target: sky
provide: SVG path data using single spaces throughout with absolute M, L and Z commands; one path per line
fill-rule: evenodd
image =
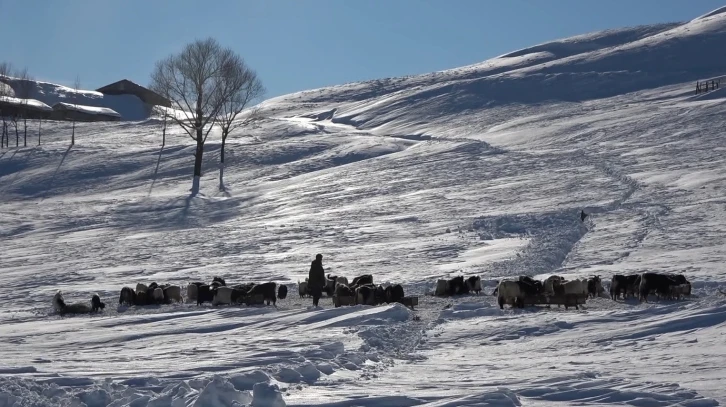
M 146 86 L 156 61 L 180 51 L 184 45 L 197 39 L 212 37 L 236 51 L 258 74 L 267 90 L 267 98 L 297 91 L 356 81 L 431 72 L 471 64 L 543 42 L 604 29 L 664 22 L 687 21 L 726 5 L 725 0 L 311 0 L 0 0 L 0 62 L 10 62 L 16 67 L 26 67 L 36 79 L 72 86 L 78 77 L 83 89 L 95 89 L 124 78 Z

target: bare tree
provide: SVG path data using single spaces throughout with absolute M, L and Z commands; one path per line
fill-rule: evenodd
M 22 108 L 18 107 L 18 108 L 14 110 L 10 116 L 10 122 L 12 125 L 15 131 L 16 139 L 16 146 L 14 147 L 19 147 L 19 134 L 18 123 L 21 114 Z
M 9 84 L 5 84 L 5 82 L 9 76 L 12 69 L 12 64 L 5 62 L 0 62 L 0 96 L 13 96 L 14 94 L 9 92 Z M 9 139 L 7 117 L 6 119 L 7 112 L 2 111 L 1 105 L 0 108 L 0 117 L 2 120 L 2 131 L 0 134 L 0 149 L 3 145 L 3 141 L 5 142 L 5 146 L 9 148 Z
M 246 114 L 242 119 L 237 120 L 237 118 L 252 102 L 261 98 L 265 91 L 264 87 L 254 71 L 247 66 L 241 59 L 240 64 L 236 67 L 237 71 L 230 75 L 230 79 L 224 85 L 228 88 L 229 98 L 223 102 L 219 113 L 218 124 L 221 129 L 222 135 L 222 140 L 220 152 L 220 163 L 219 188 L 221 192 L 225 190 L 224 182 L 225 148 L 227 138 L 232 131 L 238 128 L 242 127 L 259 118 L 259 109 L 253 109 Z
M 152 112 L 157 111 L 162 117 L 162 149 L 165 145 L 165 139 L 168 120 L 170 116 L 170 112 L 168 110 L 165 106 L 156 106 L 154 110 L 152 107 Z M 170 97 L 168 89 L 153 89 L 154 87 L 152 83 L 151 88 L 168 100 Z
M 72 100 L 73 100 L 73 109 L 70 113 L 72 118 L 72 136 L 71 145 L 75 145 L 75 128 L 77 112 L 76 111 L 79 99 L 79 92 L 81 85 L 80 78 L 81 77 L 77 76 L 74 85 L 74 92 Z
M 22 100 L 23 108 L 21 111 L 24 129 L 24 147 L 27 147 L 27 109 L 33 88 L 33 84 L 32 79 L 28 73 L 27 67 L 16 73 L 17 87 L 16 96 Z
M 198 40 L 185 46 L 180 53 L 157 62 L 151 78 L 152 88 L 169 97 L 174 107 L 178 107 L 184 113 L 168 115 L 172 120 L 183 129 L 196 143 L 193 179 L 191 194 L 195 196 L 199 192 L 202 169 L 204 145 L 209 134 L 214 127 L 223 104 L 230 98 L 233 90 L 227 84 L 234 80 L 233 75 L 241 71 L 240 67 L 244 62 L 231 49 L 222 47 L 216 40 L 209 38 L 204 40 Z

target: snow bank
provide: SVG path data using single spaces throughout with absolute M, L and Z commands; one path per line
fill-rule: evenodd
M 237 389 L 231 381 L 220 376 L 215 376 L 209 379 L 197 379 L 174 382 L 167 381 L 146 387 L 134 387 L 106 381 L 76 388 L 67 386 L 61 386 L 55 383 L 16 377 L 0 377 L 0 407 L 7 407 L 31 405 L 36 406 L 99 406 L 114 407 L 133 406 L 137 407 L 184 406 L 205 407 L 209 406 L 230 407 L 253 406 L 282 407 L 286 405 L 276 385 L 263 382 L 256 383 L 250 391 Z
M 286 405 L 277 386 L 273 384 L 263 383 L 254 384 L 252 406 L 255 407 L 286 407 Z

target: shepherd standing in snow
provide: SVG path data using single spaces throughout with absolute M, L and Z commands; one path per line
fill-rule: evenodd
M 322 292 L 326 282 L 324 270 L 322 263 L 323 254 L 317 254 L 315 260 L 311 264 L 308 281 L 308 286 L 313 299 L 313 305 L 317 308 L 319 300 L 322 295 Z

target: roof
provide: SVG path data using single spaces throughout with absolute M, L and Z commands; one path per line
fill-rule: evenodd
M 96 89 L 97 92 L 103 93 L 109 91 L 121 89 L 121 90 L 125 90 L 126 87 L 148 89 L 131 81 L 127 79 L 122 79 L 122 80 L 115 82 L 100 88 Z
M 123 79 L 113 83 L 97 89 L 96 91 L 103 94 L 112 95 L 129 94 L 137 96 L 144 102 L 154 105 L 163 105 L 167 107 L 171 106 L 169 99 L 152 90 L 137 84 L 127 79 Z
M 112 116 L 121 118 L 121 115 L 112 109 L 103 107 L 88 106 L 82 105 L 60 102 L 53 105 L 53 110 L 68 110 L 80 112 L 85 114 L 100 115 Z
M 0 103 L 4 103 L 21 107 L 31 108 L 36 110 L 47 111 L 52 111 L 52 108 L 46 104 L 40 101 L 33 99 L 24 99 L 6 96 L 0 96 Z

